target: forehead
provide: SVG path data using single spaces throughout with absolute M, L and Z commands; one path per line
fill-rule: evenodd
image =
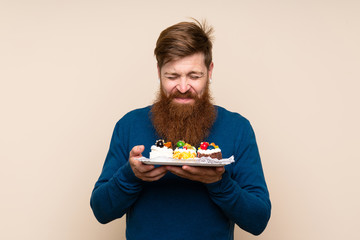
M 161 72 L 164 73 L 177 73 L 200 72 L 206 72 L 206 67 L 204 61 L 204 54 L 202 53 L 198 53 L 178 59 L 169 62 L 163 65 L 162 69 L 161 67 Z

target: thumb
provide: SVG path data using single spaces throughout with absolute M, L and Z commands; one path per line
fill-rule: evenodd
M 130 152 L 130 157 L 134 157 L 141 156 L 141 154 L 144 150 L 145 147 L 142 145 L 136 145 L 138 146 L 134 146 Z

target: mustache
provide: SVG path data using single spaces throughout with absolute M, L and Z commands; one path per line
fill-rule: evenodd
M 182 93 L 177 90 L 169 96 L 169 99 L 172 100 L 175 98 L 185 98 L 196 99 L 197 97 L 197 95 L 188 91 L 184 93 Z

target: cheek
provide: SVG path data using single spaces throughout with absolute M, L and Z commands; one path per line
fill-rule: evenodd
M 173 92 L 174 92 L 175 89 L 176 91 L 176 85 L 172 84 L 170 83 L 172 82 L 162 82 L 161 84 L 161 88 L 164 93 L 168 96 Z
M 202 95 L 205 90 L 206 86 L 206 82 L 200 82 L 194 85 L 193 86 L 193 90 L 200 96 Z

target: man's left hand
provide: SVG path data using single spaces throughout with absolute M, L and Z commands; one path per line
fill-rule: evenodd
M 211 183 L 216 182 L 222 179 L 222 175 L 225 171 L 225 167 L 203 167 L 189 166 L 185 165 L 181 167 L 171 166 L 166 166 L 166 169 L 176 175 L 180 177 L 195 181 L 198 181 L 204 183 Z

